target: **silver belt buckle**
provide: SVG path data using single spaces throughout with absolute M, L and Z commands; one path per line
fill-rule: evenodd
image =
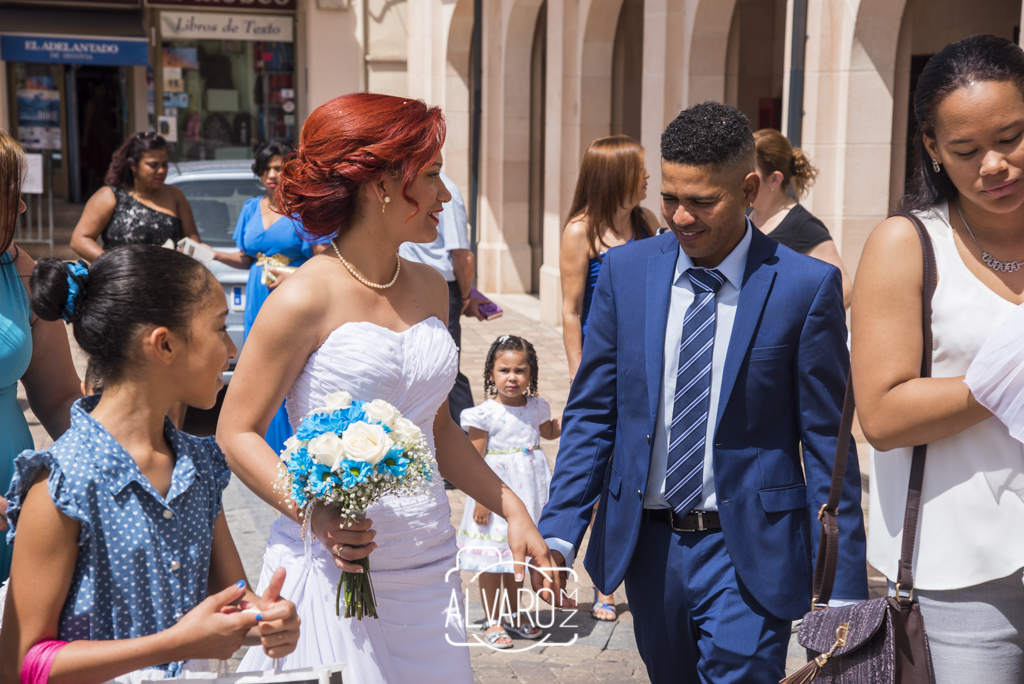
M 677 515 L 674 510 L 670 509 L 670 526 L 673 531 L 680 532 L 689 532 L 694 530 L 681 526 L 683 525 L 682 521 L 684 516 Z M 702 515 L 698 515 L 698 527 L 700 531 L 703 531 L 703 520 Z
M 682 520 L 684 516 L 680 516 L 670 509 L 671 518 L 671 522 L 670 526 L 672 530 L 678 532 L 705 531 L 708 529 L 705 525 L 705 512 L 701 510 L 692 510 L 686 515 L 695 514 L 697 518 L 697 529 L 687 528 L 682 526 Z M 679 522 L 679 526 L 677 526 L 677 519 Z

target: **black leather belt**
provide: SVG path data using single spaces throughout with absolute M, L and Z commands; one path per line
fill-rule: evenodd
M 719 514 L 715 511 L 708 511 L 692 510 L 684 516 L 677 515 L 672 509 L 664 509 L 648 509 L 649 519 L 669 525 L 673 531 L 682 532 L 689 532 L 715 530 L 721 529 Z

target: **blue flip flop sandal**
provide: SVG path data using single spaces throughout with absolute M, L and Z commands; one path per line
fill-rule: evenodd
M 596 620 L 601 621 L 617 621 L 617 612 L 616 607 L 612 604 L 604 603 L 597 601 L 598 591 L 596 587 L 594 589 L 594 603 L 590 612 L 591 616 Z M 616 615 L 612 619 L 600 617 L 594 612 L 598 610 L 607 610 Z

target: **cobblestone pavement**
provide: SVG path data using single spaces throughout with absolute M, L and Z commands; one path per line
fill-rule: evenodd
M 566 614 L 557 617 L 559 627 L 552 629 L 549 644 L 562 644 L 577 639 L 571 646 L 543 645 L 521 652 L 494 651 L 486 647 L 471 648 L 471 659 L 476 683 L 497 684 L 505 682 L 589 684 L 595 680 L 617 684 L 649 681 L 636 648 L 632 617 L 621 586 L 616 593 L 619 621 L 612 623 L 594 621 L 588 614 L 593 598 L 593 585 L 582 565 L 589 533 L 573 567 L 579 576 L 569 587 L 580 601 L 580 611 L 566 621 Z M 483 369 L 486 353 L 495 338 L 505 333 L 521 335 L 533 343 L 539 355 L 539 394 L 549 401 L 554 415 L 561 415 L 568 395 L 568 371 L 560 330 L 539 324 L 539 300 L 527 295 L 507 295 L 493 297 L 505 310 L 504 317 L 488 322 L 463 319 L 462 371 L 469 377 L 476 403 L 483 401 Z M 225 511 L 248 576 L 254 583 L 258 581 L 269 526 L 277 514 L 245 488 L 237 479 L 233 479 L 225 495 Z M 463 582 L 470 595 L 470 622 L 483 622 L 478 591 L 469 584 L 470 573 L 463 573 Z M 19 394 L 38 447 L 48 446 L 51 441 L 29 410 L 22 390 Z M 459 526 L 466 496 L 457 491 L 448 491 L 453 524 Z M 807 660 L 793 638 L 787 663 L 790 672 Z M 876 570 L 868 567 L 873 596 L 883 594 L 885 583 Z M 544 440 L 542 446 L 550 462 L 554 464 L 558 442 Z M 79 375 L 84 374 L 85 359 L 71 339 Z M 862 470 L 866 475 L 866 447 L 860 439 Z M 529 643 L 515 639 L 515 650 L 523 649 Z M 230 666 L 237 667 L 239 653 Z

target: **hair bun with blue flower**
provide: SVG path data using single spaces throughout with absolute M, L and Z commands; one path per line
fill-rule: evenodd
M 87 284 L 89 279 L 89 270 L 84 261 L 80 260 L 76 263 L 69 262 L 65 264 L 67 275 L 68 294 L 64 305 L 61 311 L 61 317 L 65 322 L 73 323 L 81 317 L 81 307 L 85 297 Z

